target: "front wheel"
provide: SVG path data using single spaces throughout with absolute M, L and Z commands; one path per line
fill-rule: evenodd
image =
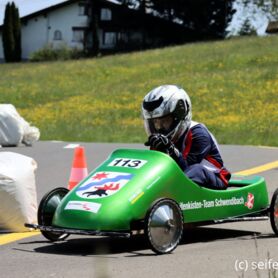
M 52 220 L 57 207 L 61 202 L 64 197 L 68 192 L 69 190 L 65 188 L 61 187 L 54 189 L 45 195 L 42 199 L 39 205 L 38 212 L 38 224 L 44 226 L 51 226 L 52 224 Z M 53 241 L 64 240 L 67 236 L 68 238 L 69 234 L 56 232 L 46 231 L 41 231 L 42 235 L 49 240 Z
M 275 234 L 278 235 L 278 190 L 277 188 L 273 195 L 270 206 L 270 219 L 272 228 Z
M 180 241 L 183 233 L 183 217 L 179 205 L 174 201 L 170 199 L 160 199 L 152 205 L 147 214 L 145 220 L 145 234 L 152 250 L 158 254 L 164 254 L 172 252 L 176 248 Z

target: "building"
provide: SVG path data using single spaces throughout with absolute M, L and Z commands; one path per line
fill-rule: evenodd
M 268 24 L 267 28 L 266 29 L 266 33 L 271 34 L 273 34 L 278 33 L 278 21 L 270 21 Z
M 82 30 L 88 26 L 88 17 L 85 13 L 85 9 L 84 4 L 80 1 L 73 0 L 67 1 L 51 0 L 48 6 L 42 5 L 38 5 L 33 8 L 26 8 L 24 1 L 19 1 L 21 2 L 14 1 L 19 10 L 21 18 L 21 34 L 22 56 L 23 59 L 28 59 L 31 53 L 48 45 L 55 47 L 65 45 L 74 48 L 82 49 L 83 47 L 82 36 L 83 32 Z M 2 34 L 0 34 L 1 38 L 0 43 L 0 59 L 4 58 L 2 42 Z M 37 0 L 40 2 L 49 2 L 47 1 Z M 0 12 L 4 15 L 4 9 Z
M 21 20 L 21 29 L 22 59 L 28 59 L 32 53 L 46 46 L 50 46 L 56 48 L 63 46 L 90 51 L 93 47 L 92 15 L 92 11 L 88 1 L 82 0 L 37 0 L 31 4 L 29 0 L 13 0 L 19 9 Z M 128 51 L 181 43 L 194 40 L 194 33 L 177 24 L 123 6 L 116 1 L 112 0 L 95 0 L 99 2 L 97 11 L 98 19 L 98 28 L 97 32 L 99 42 L 98 47 L 101 53 L 111 53 L 122 51 Z M 3 23 L 3 18 L 0 18 L 0 59 L 4 59 L 2 42 L 1 27 Z M 4 14 L 5 4 L 1 7 L 1 13 Z

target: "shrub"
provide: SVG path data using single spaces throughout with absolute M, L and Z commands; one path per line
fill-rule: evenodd
M 84 52 L 84 51 L 76 49 L 77 48 L 70 48 L 64 45 L 58 48 L 53 48 L 53 46 L 52 45 L 48 45 L 32 53 L 30 57 L 30 61 L 34 62 L 49 61 L 65 60 L 78 59 L 82 58 L 86 56 Z
M 245 21 L 243 23 L 239 32 L 239 36 L 253 36 L 257 35 L 256 29 L 253 27 L 249 19 L 245 19 Z

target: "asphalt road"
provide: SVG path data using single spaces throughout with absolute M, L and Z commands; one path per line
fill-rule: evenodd
M 133 277 L 223 277 L 270 277 L 271 272 L 277 272 L 274 277 L 278 277 L 278 237 L 274 236 L 269 221 L 257 221 L 249 222 L 230 223 L 189 229 L 185 231 L 182 242 L 172 254 L 157 256 L 148 249 L 142 236 L 131 239 L 116 239 L 79 236 L 70 236 L 65 242 L 51 243 L 39 235 L 19 240 L 0 246 L 0 277 L 70 277 Z M 36 178 L 38 201 L 47 191 L 59 186 L 67 186 L 73 157 L 73 148 L 63 148 L 70 143 L 62 142 L 38 142 L 32 147 L 1 148 L 0 151 L 8 151 L 20 153 L 34 158 L 38 164 Z M 228 146 L 221 146 L 222 153 L 226 166 L 233 172 L 248 169 L 278 160 L 278 148 L 269 148 L 245 146 Z M 85 148 L 89 172 L 102 162 L 115 148 L 145 148 L 141 145 L 90 143 L 81 143 Z M 273 169 L 260 173 L 266 180 L 270 197 L 278 185 L 278 168 Z

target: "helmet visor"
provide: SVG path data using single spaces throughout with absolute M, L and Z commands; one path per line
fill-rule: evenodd
M 151 134 L 155 133 L 159 133 L 167 136 L 168 135 L 169 135 L 176 125 L 176 122 L 172 114 L 169 114 L 169 115 L 162 117 L 155 118 L 149 119 L 147 120 L 149 125 L 150 132 Z

